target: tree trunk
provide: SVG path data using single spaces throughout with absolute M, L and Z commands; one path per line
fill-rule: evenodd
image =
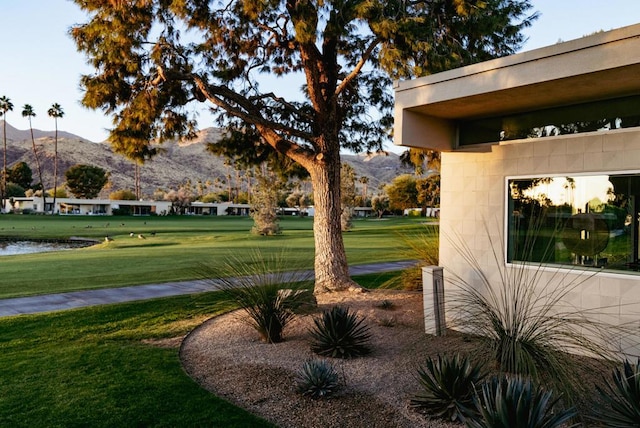
M 53 198 L 52 215 L 55 215 L 55 211 L 57 194 L 57 189 L 58 167 L 58 147 L 57 149 L 58 142 L 58 138 L 57 117 L 55 120 L 55 128 L 54 151 L 54 179 Z
M 340 161 L 339 152 L 335 151 L 320 157 L 309 170 L 313 186 L 315 214 L 314 221 L 315 259 L 315 283 L 314 294 L 332 291 L 341 291 L 361 289 L 349 276 L 348 265 L 342 235 L 340 217 Z
M 7 148 L 6 125 L 6 110 L 5 115 L 3 123 L 3 160 L 2 183 L 2 187 L 0 190 L 1 196 L 1 200 L 2 204 L 0 208 L 0 212 L 4 212 L 5 208 L 6 183 L 7 167 Z
M 42 200 L 43 206 L 42 205 L 43 212 L 45 212 L 46 198 L 45 190 L 43 182 L 41 165 L 40 163 L 36 145 L 35 142 L 33 130 L 31 122 L 31 117 L 29 117 L 29 123 L 32 143 L 32 147 L 36 164 L 42 196 Z

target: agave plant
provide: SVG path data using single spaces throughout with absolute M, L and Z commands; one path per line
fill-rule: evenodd
M 531 380 L 516 376 L 514 377 L 495 377 L 482 385 L 481 396 L 475 399 L 477 413 L 470 415 L 465 421 L 466 426 L 470 428 L 551 428 L 563 426 L 578 414 L 573 408 L 563 410 L 558 408 L 559 398 L 552 399 L 553 392 L 534 385 Z
M 370 353 L 371 349 L 369 344 L 371 336 L 369 332 L 369 328 L 364 324 L 364 318 L 360 318 L 354 313 L 347 308 L 339 306 L 335 306 L 330 310 L 324 311 L 322 315 L 314 319 L 314 325 L 310 331 L 311 339 L 311 347 L 312 351 L 319 355 L 336 358 L 351 358 L 365 355 Z
M 411 406 L 425 410 L 434 417 L 445 418 L 451 421 L 463 421 L 466 415 L 470 414 L 474 408 L 474 387 L 479 384 L 486 375 L 480 365 L 472 363 L 468 357 L 461 357 L 457 354 L 453 357 L 446 357 L 438 355 L 437 359 L 428 358 L 424 367 L 418 367 L 418 378 L 423 390 L 411 400 Z
M 599 410 L 595 419 L 605 426 L 621 428 L 626 427 L 636 427 L 640 426 L 640 358 L 635 365 L 625 360 L 622 370 L 616 369 L 613 372 L 613 383 L 608 382 L 606 389 L 598 388 L 600 394 L 607 406 Z
M 296 384 L 296 391 L 301 394 L 315 399 L 324 397 L 330 395 L 340 388 L 340 383 L 338 373 L 329 361 L 317 359 L 309 359 L 304 362 L 301 369 L 297 375 Z
M 284 271 L 284 267 L 289 265 L 284 251 L 275 255 L 263 256 L 258 250 L 254 250 L 248 259 L 241 259 L 230 256 L 221 272 L 209 272 L 205 266 L 201 269 L 205 279 L 225 294 L 228 300 L 244 311 L 247 315 L 246 321 L 259 333 L 262 340 L 268 343 L 277 343 L 283 340 L 283 332 L 287 324 L 295 317 L 297 312 L 303 307 L 315 304 L 315 300 L 311 292 L 308 288 L 311 284 L 311 272 L 303 269 L 298 269 L 294 271 Z

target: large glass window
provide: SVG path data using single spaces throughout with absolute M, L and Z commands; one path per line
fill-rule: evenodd
M 517 114 L 457 122 L 458 144 L 462 146 L 484 143 L 493 143 L 501 141 L 530 138 L 536 138 L 560 135 L 599 131 L 605 131 L 640 126 L 640 94 L 627 97 L 597 101 L 574 105 L 557 107 Z
M 632 272 L 640 271 L 639 249 L 640 219 L 640 172 L 631 174 L 615 174 L 514 178 L 508 180 L 508 217 L 507 260 L 511 262 L 523 261 L 528 262 L 587 266 Z

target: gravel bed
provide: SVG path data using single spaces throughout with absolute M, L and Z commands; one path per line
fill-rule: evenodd
M 256 332 L 244 321 L 242 312 L 235 312 L 210 319 L 192 332 L 183 340 L 180 353 L 183 364 L 188 374 L 209 391 L 283 428 L 348 427 L 403 427 L 411 428 L 460 426 L 428 418 L 410 406 L 410 400 L 420 389 L 415 370 L 428 357 L 443 352 L 473 352 L 473 344 L 457 333 L 443 337 L 433 337 L 425 334 L 422 317 L 422 292 L 406 292 L 377 290 L 366 293 L 332 293 L 319 296 L 317 313 L 298 317 L 285 331 L 285 341 L 278 344 L 267 344 L 260 341 Z M 333 361 L 343 379 L 344 387 L 336 394 L 326 399 L 314 400 L 295 393 L 295 376 L 304 361 L 315 356 L 310 352 L 307 333 L 312 323 L 312 317 L 334 305 L 346 306 L 364 316 L 372 334 L 372 354 L 363 358 Z M 391 309 L 383 309 L 380 304 L 386 300 L 393 304 Z

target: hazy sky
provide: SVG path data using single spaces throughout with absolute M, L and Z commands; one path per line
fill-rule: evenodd
M 83 56 L 76 51 L 74 44 L 67 34 L 68 29 L 75 24 L 84 22 L 85 18 L 73 2 L 66 0 L 0 0 L 0 96 L 8 96 L 14 104 L 14 110 L 8 113 L 7 122 L 19 129 L 28 129 L 27 119 L 21 116 L 22 106 L 27 103 L 33 106 L 37 115 L 33 120 L 34 129 L 53 130 L 53 121 L 46 113 L 51 104 L 58 102 L 63 108 L 65 115 L 59 122 L 59 129 L 79 135 L 92 141 L 105 141 L 111 122 L 99 111 L 86 110 L 80 104 L 79 76 L 91 72 Z M 581 37 L 599 30 L 608 30 L 640 22 L 640 0 L 532 0 L 533 7 L 540 12 L 541 16 L 526 33 L 529 38 L 523 50 L 529 50 Z M 203 122 L 199 124 L 203 128 L 213 125 Z

